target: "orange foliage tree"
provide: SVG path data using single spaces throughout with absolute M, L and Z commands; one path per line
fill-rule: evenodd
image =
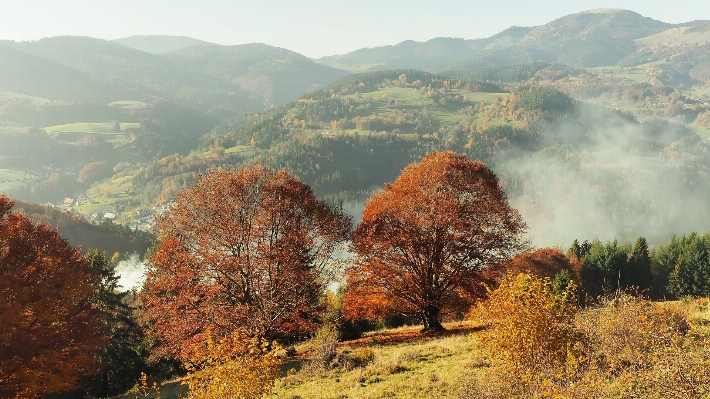
M 523 248 L 521 236 L 526 226 L 519 212 L 509 206 L 506 194 L 501 190 L 497 177 L 483 162 L 466 160 L 465 156 L 449 152 L 429 154 L 419 163 L 408 166 L 394 183 L 374 194 L 366 204 L 362 221 L 354 231 L 352 248 L 358 256 L 356 264 L 349 269 L 345 312 L 351 316 L 360 317 L 370 309 L 399 312 L 419 316 L 423 322 L 425 331 L 443 329 L 439 319 L 441 312 L 466 310 L 472 300 L 485 293 L 480 282 L 489 277 L 485 274 L 491 267 L 508 258 Z
M 190 355 L 190 348 L 205 342 L 207 332 L 211 331 L 217 338 L 227 337 L 240 328 L 268 339 L 302 335 L 313 331 L 322 309 L 319 299 L 336 270 L 330 255 L 349 238 L 352 220 L 341 211 L 316 198 L 311 187 L 284 171 L 273 171 L 256 164 L 238 170 L 216 170 L 198 179 L 196 185 L 178 195 L 171 209 L 158 222 L 157 249 L 149 260 L 149 270 L 142 295 L 146 309 L 141 319 L 160 342 L 158 356 L 173 355 L 186 360 Z
M 578 285 L 581 279 L 578 262 L 574 263 L 561 252 L 554 248 L 542 248 L 532 251 L 527 251 L 519 254 L 503 263 L 501 269 L 515 275 L 522 273 L 527 273 L 535 275 L 539 277 L 548 277 L 552 279 L 565 269 L 575 281 Z
M 73 248 L 50 227 L 42 224 L 33 224 L 31 220 L 22 214 L 10 212 L 14 203 L 4 196 L 0 196 L 0 398 L 33 398 L 44 394 L 66 391 L 76 387 L 77 380 L 81 377 L 95 373 L 98 366 L 94 355 L 107 341 L 101 326 L 101 313 L 92 303 L 100 278 L 85 261 L 80 250 Z

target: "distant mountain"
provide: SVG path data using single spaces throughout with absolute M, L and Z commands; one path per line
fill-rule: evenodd
M 211 44 L 198 44 L 180 48 L 162 55 L 153 54 L 123 45 L 116 41 L 109 41 L 87 37 L 61 36 L 30 42 L 0 42 L 0 46 L 5 46 L 43 59 L 40 63 L 52 62 L 79 72 L 96 81 L 121 85 L 138 91 L 141 95 L 128 98 L 111 98 L 111 101 L 134 99 L 145 101 L 159 98 L 174 97 L 183 105 L 220 114 L 224 112 L 251 112 L 272 104 L 279 105 L 295 98 L 310 90 L 326 85 L 349 73 L 318 64 L 303 55 L 287 50 L 260 44 L 252 44 L 237 46 L 223 46 Z M 146 41 L 170 42 L 169 37 L 148 37 Z M 175 43 L 188 44 L 192 43 L 176 37 Z
M 165 60 L 158 56 L 133 49 L 113 42 L 89 37 L 69 36 L 58 36 L 34 41 L 16 42 L 8 43 L 7 45 L 21 51 L 38 56 L 81 71 L 87 73 L 96 78 L 106 80 L 113 78 L 130 81 L 134 80 L 138 77 L 159 72 L 165 73 L 173 67 Z
M 263 97 L 266 101 L 276 104 L 281 104 L 298 97 L 307 91 L 326 85 L 348 74 L 347 72 L 318 64 L 303 55 L 284 49 L 256 43 L 234 46 L 206 45 L 198 45 L 176 50 L 165 55 L 166 59 L 193 73 L 201 73 L 215 77 L 228 83 L 238 85 L 241 89 Z
M 591 67 L 607 65 L 615 65 L 645 47 L 642 41 L 646 38 L 674 28 L 693 29 L 707 22 L 697 21 L 674 25 L 644 17 L 632 11 L 615 9 L 596 9 L 566 16 L 541 26 L 529 28 L 523 27 L 512 27 L 490 38 L 469 40 L 450 38 L 438 38 L 423 42 L 406 41 L 393 46 L 362 49 L 343 55 L 323 57 L 317 61 L 322 64 L 354 71 L 380 70 L 392 68 L 415 68 L 442 72 L 466 68 L 509 65 L 535 61 L 556 62 L 581 67 Z
M 488 43 L 484 40 L 466 40 L 458 38 L 437 38 L 424 42 L 418 42 L 410 40 L 402 42 L 396 45 L 361 49 L 342 55 L 324 57 L 318 60 L 320 64 L 356 71 L 381 70 L 402 68 L 429 69 L 459 57 L 463 54 L 472 54 L 482 51 Z
M 102 81 L 95 79 L 89 74 L 44 58 L 5 46 L 6 42 L 0 42 L 0 90 L 15 92 L 52 100 L 83 101 L 104 104 L 117 100 L 129 100 L 142 98 L 149 94 L 144 90 L 136 90 L 128 86 L 115 82 Z
M 144 52 L 158 55 L 163 54 L 183 48 L 201 44 L 210 44 L 207 42 L 183 36 L 148 35 L 146 36 L 139 35 L 113 40 L 113 42 Z
M 4 45 L 86 73 L 96 80 L 131 87 L 143 94 L 137 98 L 114 98 L 110 101 L 136 99 L 144 101 L 159 98 L 174 96 L 185 104 L 205 110 L 220 108 L 234 112 L 258 110 L 262 107 L 260 99 L 241 89 L 238 85 L 216 80 L 211 76 L 186 70 L 162 56 L 151 54 L 109 41 L 87 37 L 63 36 L 44 39 L 32 42 L 0 42 L 0 45 Z

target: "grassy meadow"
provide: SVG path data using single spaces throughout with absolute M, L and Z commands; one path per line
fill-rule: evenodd
M 420 334 L 421 326 L 409 326 L 371 332 L 358 339 L 337 343 L 331 362 L 326 367 L 316 367 L 308 360 L 318 358 L 319 344 L 312 339 L 295 346 L 296 355 L 284 360 L 281 375 L 276 381 L 271 397 L 287 399 L 422 398 L 522 397 L 505 395 L 515 383 L 511 380 L 506 380 L 501 372 L 502 360 L 487 344 L 486 335 L 493 333 L 477 321 L 445 322 L 446 332 L 434 335 Z M 667 307 L 673 307 L 687 312 L 691 328 L 685 335 L 689 345 L 685 349 L 701 357 L 710 336 L 710 299 L 703 298 L 653 304 L 652 315 Z M 606 397 L 631 397 L 617 394 L 624 391 L 627 375 L 623 373 L 607 375 L 594 376 L 604 383 L 595 389 Z M 164 382 L 160 387 L 160 397 L 164 399 L 187 397 L 187 389 L 180 379 Z M 580 311 L 576 323 L 583 325 L 590 320 L 599 320 L 600 314 L 614 312 L 615 303 L 611 302 L 606 307 Z M 610 336 L 619 331 L 607 332 L 599 326 L 598 337 L 620 341 L 625 337 Z M 140 393 L 135 391 L 115 398 L 158 397 L 154 394 L 136 396 Z M 624 319 L 620 313 L 618 323 L 625 327 L 634 320 Z M 590 389 L 587 381 L 579 381 L 580 389 Z M 571 396 L 542 396 L 535 397 L 564 398 Z M 709 392 L 699 398 L 710 397 Z
M 124 143 L 130 140 L 126 130 L 140 127 L 140 123 L 120 123 L 120 131 L 113 130 L 113 123 L 93 123 L 82 122 L 46 127 L 45 131 L 53 137 L 68 143 L 74 144 L 82 142 L 86 136 L 93 135 L 100 135 L 108 142 L 114 144 Z
M 17 170 L 5 169 L 0 169 L 0 193 L 24 187 L 38 179 L 36 175 L 30 172 L 25 172 Z

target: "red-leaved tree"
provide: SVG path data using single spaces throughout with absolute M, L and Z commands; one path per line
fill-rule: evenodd
M 420 316 L 426 330 L 443 330 L 439 318 L 442 312 L 465 311 L 473 299 L 485 293 L 481 282 L 494 276 L 487 273 L 490 268 L 513 255 L 523 248 L 521 236 L 527 228 L 519 212 L 511 207 L 495 175 L 484 163 L 467 160 L 464 156 L 449 152 L 428 154 L 420 163 L 409 165 L 394 182 L 372 196 L 366 204 L 362 221 L 354 232 L 352 248 L 358 257 L 355 265 L 348 272 L 348 291 L 345 301 L 345 313 L 357 318 L 374 309 L 384 312 L 397 312 Z
M 554 278 L 556 275 L 564 270 L 568 271 L 577 284 L 581 283 L 579 267 L 573 264 L 570 259 L 557 249 L 553 248 L 542 248 L 521 253 L 503 263 L 501 269 L 501 279 L 508 273 L 514 276 L 520 273 L 526 273 L 533 274 L 539 277 L 545 277 Z
M 6 196 L 0 196 L 0 398 L 34 398 L 44 394 L 66 391 L 76 387 L 77 379 L 95 373 L 97 369 L 95 354 L 101 346 L 107 343 L 101 324 L 101 313 L 92 303 L 100 278 L 85 261 L 80 250 L 73 248 L 57 232 L 47 225 L 35 224 L 23 214 L 10 212 L 14 204 Z
M 209 334 L 219 337 L 228 337 L 240 328 L 269 339 L 301 335 L 313 331 L 322 310 L 319 299 L 335 269 L 330 255 L 350 237 L 351 221 L 343 212 L 317 199 L 309 186 L 284 171 L 273 171 L 257 164 L 237 170 L 216 170 L 198 179 L 196 185 L 179 194 L 169 212 L 158 221 L 157 251 L 149 258 L 149 269 L 142 296 L 146 309 L 141 319 L 160 343 L 157 356 L 170 355 L 185 359 L 190 356 L 190 348 L 204 341 Z

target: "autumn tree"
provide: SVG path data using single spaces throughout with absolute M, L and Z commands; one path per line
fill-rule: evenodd
M 66 239 L 60 237 L 57 231 L 44 224 L 35 224 L 23 214 L 11 212 L 14 203 L 4 196 L 0 197 L 0 398 L 33 398 L 43 394 L 67 391 L 75 387 L 78 379 L 95 371 L 97 361 L 93 354 L 108 341 L 101 331 L 101 311 L 92 304 L 100 277 L 85 260 L 80 250 L 71 247 Z
M 573 281 L 560 293 L 556 293 L 550 278 L 523 273 L 516 274 L 508 273 L 497 289 L 491 292 L 489 300 L 472 310 L 472 315 L 482 321 L 491 325 L 491 330 L 481 338 L 490 346 L 492 354 L 503 359 L 503 371 L 509 371 L 511 376 L 520 378 L 524 381 L 535 381 L 545 375 L 559 373 L 570 360 L 571 350 L 582 337 L 575 329 L 574 319 L 578 309 L 576 305 L 576 287 Z
M 519 212 L 511 208 L 495 174 L 482 162 L 466 160 L 465 156 L 449 152 L 429 154 L 419 163 L 408 166 L 393 184 L 389 184 L 370 198 L 365 207 L 362 221 L 354 231 L 352 248 L 358 257 L 356 264 L 349 270 L 346 312 L 357 313 L 360 302 L 374 307 L 378 302 L 383 309 L 420 316 L 426 331 L 443 329 L 439 319 L 442 312 L 465 309 L 473 298 L 485 294 L 480 283 L 490 268 L 513 255 L 523 247 L 521 236 L 526 226 Z
M 575 278 L 578 282 L 581 278 L 577 276 L 578 272 L 568 258 L 561 252 L 554 248 L 542 248 L 532 251 L 527 251 L 519 254 L 504 263 L 502 269 L 503 273 L 511 273 L 514 275 L 521 273 L 526 273 L 535 275 L 539 277 L 547 277 L 551 279 L 564 270 L 566 270 L 576 277 Z
M 349 238 L 351 222 L 341 209 L 332 207 L 315 197 L 311 187 L 284 171 L 271 171 L 258 163 L 238 170 L 215 170 L 200 178 L 194 186 L 178 195 L 170 211 L 157 221 L 158 233 L 156 252 L 148 259 L 149 268 L 143 294 L 146 310 L 142 318 L 149 330 L 160 342 L 157 355 L 173 355 L 186 360 L 190 355 L 189 348 L 205 341 L 208 329 L 218 338 L 227 337 L 239 328 L 268 339 L 301 335 L 313 331 L 322 307 L 319 298 L 336 270 L 330 255 Z

